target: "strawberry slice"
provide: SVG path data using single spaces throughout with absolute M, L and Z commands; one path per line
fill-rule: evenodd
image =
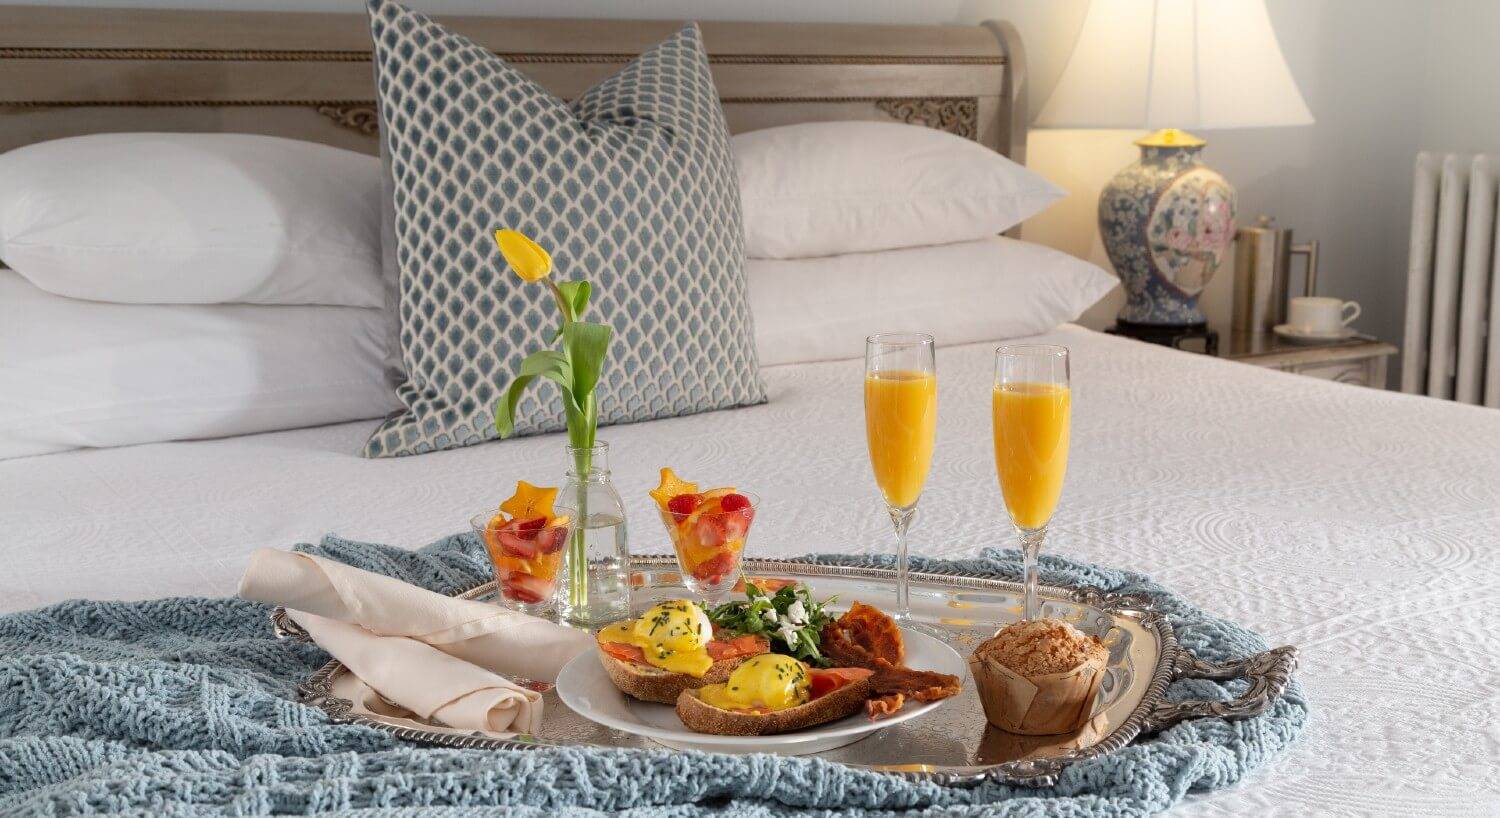
M 711 585 L 717 585 L 728 575 L 737 569 L 738 554 L 727 550 L 698 565 L 692 572 L 694 578 Z
M 529 574 L 514 573 L 507 577 L 502 586 L 502 592 L 505 597 L 519 602 L 529 604 L 538 603 L 551 596 L 554 588 L 554 583 Z
M 848 684 L 870 676 L 873 671 L 863 668 L 837 667 L 828 669 L 808 668 L 810 697 L 815 699 L 841 688 Z
M 647 664 L 642 647 L 624 643 L 612 642 L 601 642 L 600 646 L 603 651 L 611 656 L 620 660 L 645 665 Z
M 739 511 L 723 514 L 720 519 L 724 530 L 726 539 L 732 541 L 743 540 L 748 533 L 753 517 L 754 510 L 748 507 Z
M 537 540 L 537 532 L 539 528 L 526 531 L 521 528 L 522 522 L 513 520 L 500 528 L 496 534 L 496 538 L 503 552 L 523 559 L 529 559 L 535 557 L 539 552 Z
M 716 548 L 722 545 L 730 539 L 725 526 L 725 515 L 704 515 L 699 517 L 693 529 L 694 536 L 700 546 L 707 548 Z
M 551 554 L 561 550 L 566 541 L 569 531 L 566 526 L 557 526 L 543 529 L 536 535 L 536 548 L 540 554 Z

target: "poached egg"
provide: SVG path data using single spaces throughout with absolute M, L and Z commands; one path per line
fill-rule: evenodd
M 667 671 L 682 673 L 698 678 L 706 674 L 714 663 L 705 646 L 713 639 L 712 623 L 703 609 L 688 600 L 669 600 L 653 607 L 638 619 L 619 622 L 605 627 L 598 636 L 601 641 L 629 644 L 641 648 L 647 663 Z
M 699 691 L 700 698 L 706 703 L 724 710 L 737 710 L 776 711 L 798 706 L 810 700 L 811 696 L 809 675 L 803 663 L 793 657 L 777 654 L 761 654 L 748 659 L 734 670 L 726 683 L 703 686 Z

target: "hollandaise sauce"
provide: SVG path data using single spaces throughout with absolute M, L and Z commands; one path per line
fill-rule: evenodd
M 748 659 L 732 672 L 726 683 L 701 687 L 698 693 L 704 702 L 720 709 L 759 712 L 785 710 L 805 703 L 811 699 L 811 686 L 807 670 L 803 663 L 791 657 L 775 654 L 763 654 Z
M 714 663 L 705 645 L 713 638 L 712 624 L 707 615 L 698 605 L 686 600 L 670 600 L 651 608 L 639 619 L 619 622 L 601 629 L 598 640 L 637 646 L 642 650 L 646 662 L 655 667 L 696 677 L 702 677 Z

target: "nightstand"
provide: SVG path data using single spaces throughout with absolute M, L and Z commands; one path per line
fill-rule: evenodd
M 1219 357 L 1265 367 L 1337 381 L 1382 389 L 1386 388 L 1388 358 L 1398 351 L 1396 347 L 1369 336 L 1360 335 L 1346 340 L 1322 343 L 1302 343 L 1289 341 L 1269 332 L 1259 334 L 1235 333 L 1226 335 L 1218 350 Z

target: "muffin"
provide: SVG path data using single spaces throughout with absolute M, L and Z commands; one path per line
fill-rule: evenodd
M 1024 735 L 1051 735 L 1073 732 L 1089 721 L 1098 688 L 1104 677 L 1109 652 L 1097 637 L 1089 636 L 1066 622 L 1054 619 L 1038 619 L 1012 623 L 978 646 L 968 659 L 988 721 L 1001 730 Z

